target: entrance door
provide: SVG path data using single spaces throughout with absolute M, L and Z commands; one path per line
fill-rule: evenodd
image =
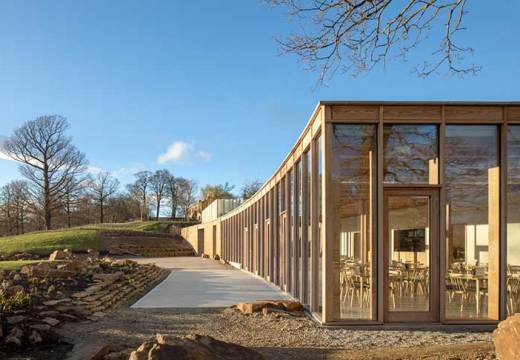
M 384 307 L 384 322 L 434 322 L 439 321 L 439 248 L 438 225 L 439 210 L 438 189 L 413 188 L 393 188 L 384 190 Z

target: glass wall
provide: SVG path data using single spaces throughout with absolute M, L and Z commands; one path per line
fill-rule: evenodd
M 389 183 L 412 184 L 438 184 L 438 138 L 436 125 L 385 125 L 383 136 L 384 166 L 384 182 Z
M 446 201 L 446 264 L 445 275 L 446 289 L 444 310 L 446 319 L 498 319 L 499 301 L 499 191 L 500 178 L 498 146 L 499 145 L 498 126 L 462 125 L 447 125 L 446 129 L 445 152 Z
M 507 266 L 506 307 L 508 315 L 515 313 L 520 312 L 520 124 L 513 126 L 509 126 L 507 151 L 508 161 L 508 192 L 507 197 L 508 201 L 507 206 Z
M 374 277 L 372 244 L 373 240 L 372 226 L 374 219 L 373 207 L 375 196 L 377 179 L 376 172 L 376 156 L 377 130 L 375 125 L 357 125 L 337 124 L 332 127 L 331 182 L 331 188 L 333 203 L 334 224 L 333 269 L 334 277 L 333 302 L 334 317 L 338 319 L 373 319 L 373 291 Z

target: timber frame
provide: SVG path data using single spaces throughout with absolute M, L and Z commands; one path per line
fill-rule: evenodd
M 497 223 L 499 242 L 494 250 L 489 246 L 490 256 L 495 256 L 499 268 L 496 276 L 498 291 L 495 316 L 488 319 L 448 319 L 443 310 L 446 305 L 446 283 L 443 276 L 432 280 L 433 294 L 440 294 L 432 303 L 436 310 L 432 322 L 448 324 L 495 324 L 506 317 L 507 227 L 508 182 L 508 127 L 520 124 L 520 102 L 425 102 L 371 101 L 321 101 L 316 106 L 308 122 L 290 152 L 256 194 L 236 208 L 214 221 L 182 229 L 182 234 L 194 247 L 196 251 L 218 258 L 264 278 L 301 301 L 317 320 L 328 325 L 382 324 L 386 322 L 387 309 L 384 300 L 387 289 L 384 257 L 385 249 L 385 189 L 406 189 L 415 192 L 425 189 L 435 194 L 434 232 L 438 238 L 438 252 L 434 253 L 435 268 L 448 269 L 446 235 L 447 220 L 446 159 L 446 127 L 450 125 L 496 125 L 498 132 L 499 172 L 497 176 L 497 217 L 488 221 Z M 337 288 L 338 276 L 333 265 L 336 256 L 333 252 L 336 226 L 332 175 L 333 159 L 332 143 L 333 127 L 339 124 L 373 125 L 376 131 L 377 140 L 375 185 L 373 199 L 373 222 L 369 222 L 373 234 L 371 242 L 372 271 L 369 319 L 339 319 L 337 294 L 332 289 Z M 433 184 L 388 184 L 384 182 L 383 131 L 386 124 L 424 124 L 435 125 L 438 130 L 438 179 Z M 488 302 L 496 301 L 490 294 Z

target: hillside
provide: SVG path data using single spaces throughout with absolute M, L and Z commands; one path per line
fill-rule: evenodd
M 74 228 L 35 232 L 14 236 L 0 237 L 0 254 L 6 256 L 16 253 L 26 252 L 41 255 L 49 255 L 53 250 L 68 248 L 76 252 L 81 252 L 91 249 L 114 254 L 124 253 L 144 255 L 152 255 L 157 251 L 171 253 L 180 250 L 188 250 L 190 246 L 178 236 L 168 234 L 172 223 L 168 221 L 137 221 L 126 223 L 94 224 Z

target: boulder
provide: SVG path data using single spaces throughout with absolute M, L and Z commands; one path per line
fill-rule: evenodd
M 111 266 L 133 266 L 137 265 L 137 262 L 129 259 L 116 259 L 118 260 L 114 260 L 111 262 Z
M 500 322 L 498 326 L 494 331 L 492 336 L 496 354 L 498 359 L 503 360 L 507 360 L 520 359 L 520 314 L 517 313 Z
M 264 309 L 274 309 L 287 312 L 294 313 L 298 312 L 299 313 L 303 312 L 303 307 L 301 303 L 297 301 L 291 300 L 263 300 L 250 303 L 240 303 L 232 306 L 244 314 L 250 314 L 258 312 L 264 312 Z
M 253 360 L 260 360 L 265 358 L 256 351 L 236 344 L 220 341 L 208 336 L 196 335 L 190 335 L 183 337 L 164 336 L 158 333 L 155 338 L 144 343 L 135 351 L 130 354 L 130 360 L 174 359 L 209 360 L 240 360 L 244 359 Z
M 40 263 L 42 264 L 32 265 L 26 265 L 21 268 L 20 272 L 25 275 L 29 277 L 44 277 L 49 270 L 50 270 L 50 266 L 49 265 L 45 263 Z
M 72 252 L 68 249 L 64 250 L 56 250 L 49 256 L 49 260 L 51 261 L 62 260 L 67 260 L 72 258 Z
M 66 262 L 68 263 L 58 265 L 57 268 L 59 270 L 63 270 L 75 272 L 85 272 L 86 270 L 86 265 L 82 262 L 78 260 L 73 260 L 69 262 Z

